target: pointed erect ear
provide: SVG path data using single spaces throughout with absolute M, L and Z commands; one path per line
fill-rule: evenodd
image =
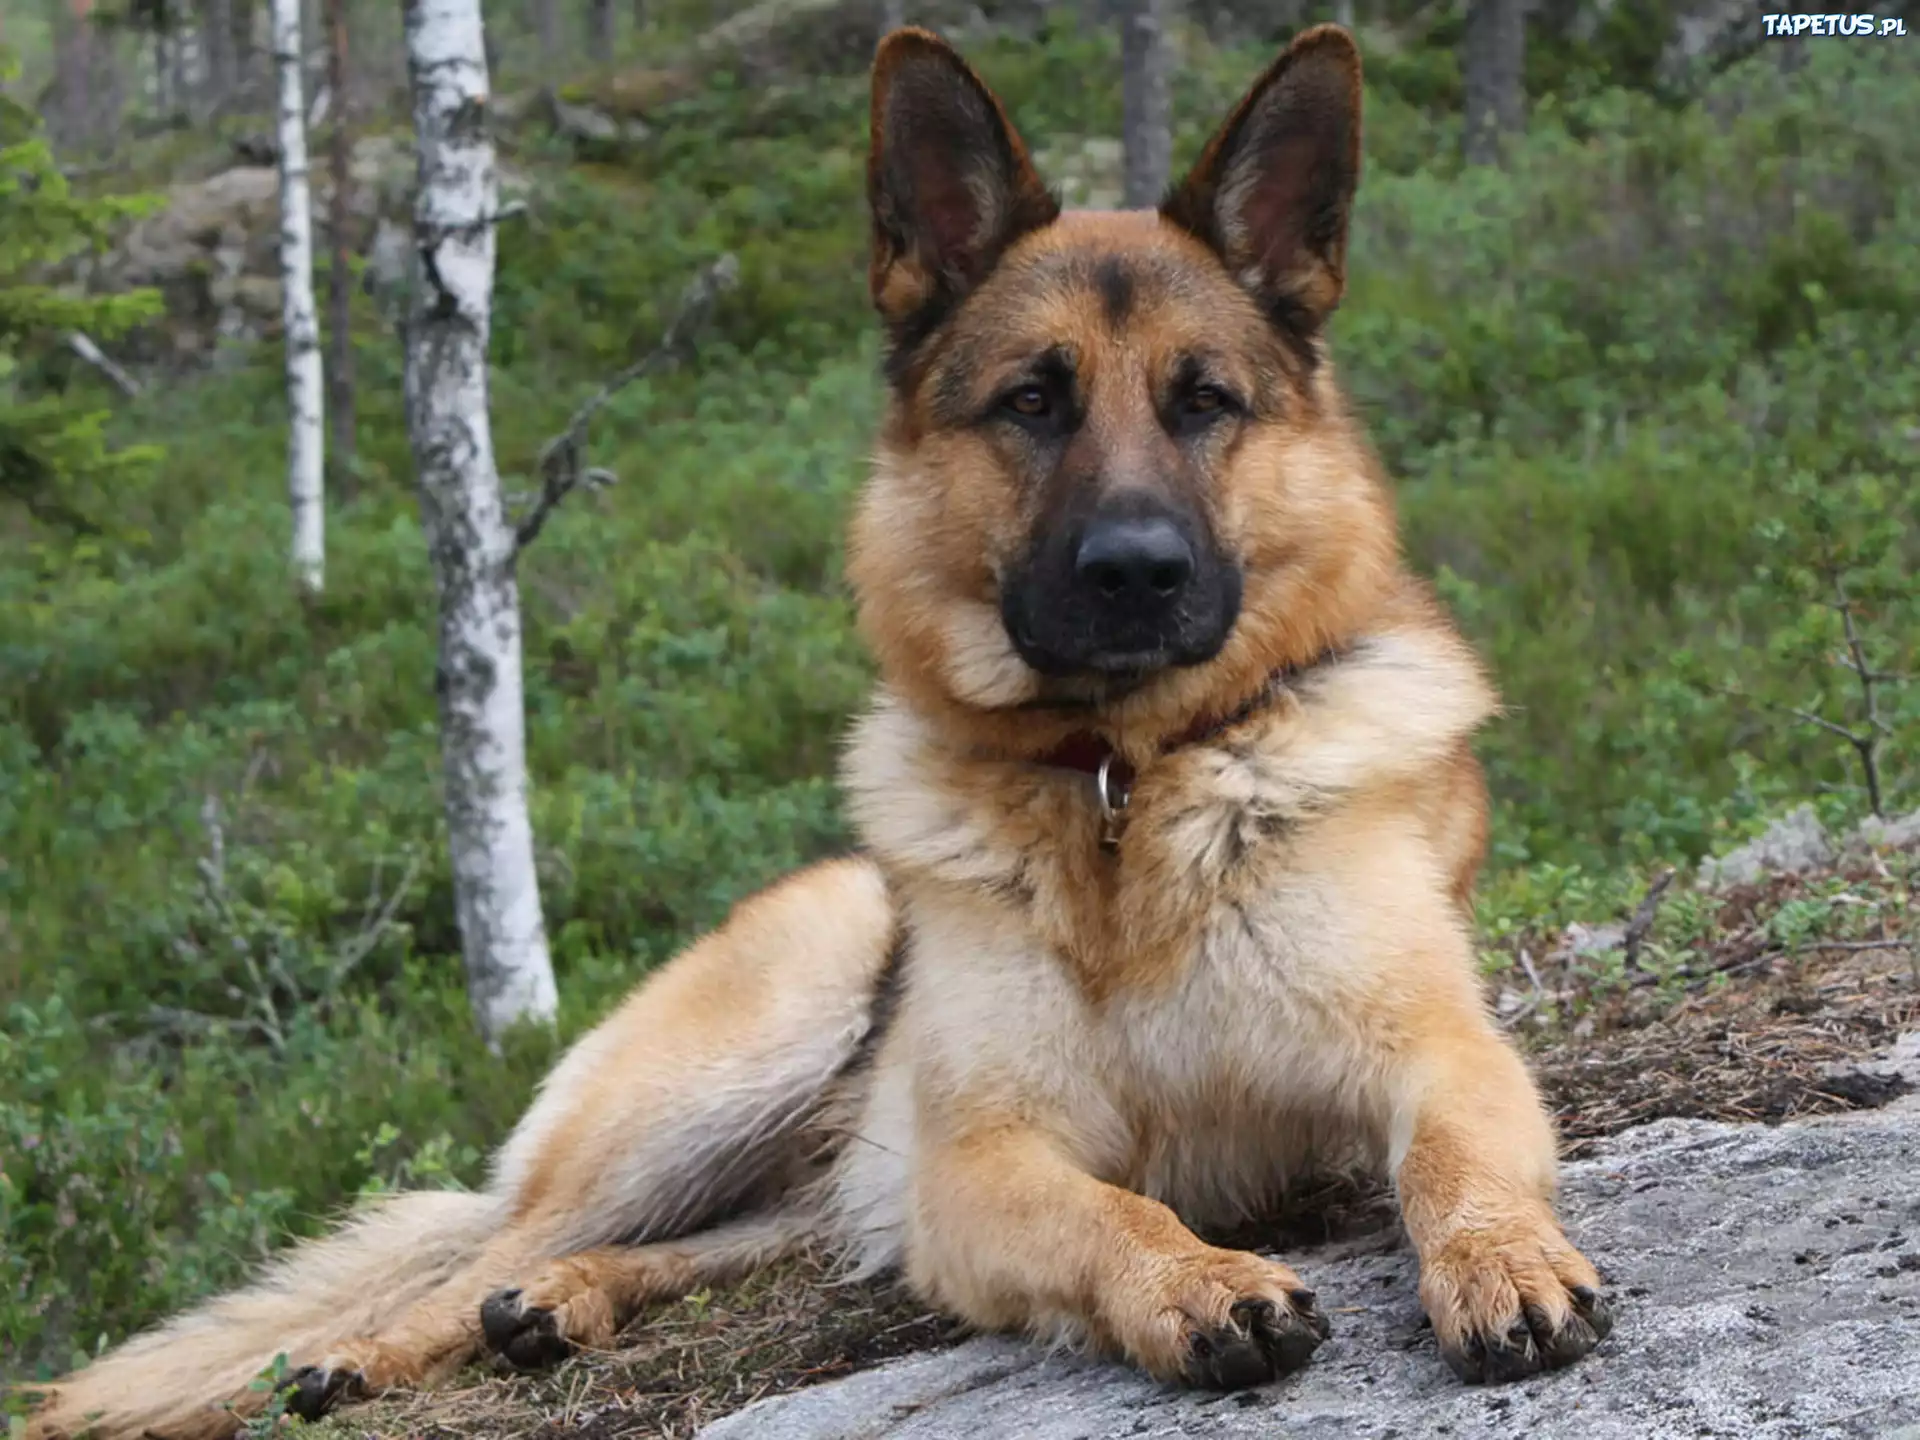
M 989 272 L 1007 246 L 1022 235 L 1053 221 L 1060 208 L 1038 177 L 996 97 L 948 44 L 925 30 L 902 29 L 881 41 L 874 64 L 868 185 L 873 227 L 870 281 L 874 302 L 899 343 L 926 332 Z
M 1361 141 L 1361 74 L 1359 53 L 1346 30 L 1322 25 L 1301 34 L 1254 85 L 1205 148 L 1195 166 L 1161 206 L 1161 215 L 1205 241 L 1278 322 L 1303 337 L 1317 333 L 1343 294 L 1349 216 L 1358 179 Z

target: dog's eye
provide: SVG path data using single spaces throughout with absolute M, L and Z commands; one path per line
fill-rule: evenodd
M 1216 386 L 1201 385 L 1189 392 L 1184 401 L 1184 409 L 1191 416 L 1208 416 L 1226 409 L 1229 402 L 1224 392 Z
M 1043 387 L 1036 385 L 1021 386 L 1009 394 L 1004 401 L 1006 408 L 1023 417 L 1030 418 L 1040 418 L 1050 413 L 1052 407 L 1050 398 Z

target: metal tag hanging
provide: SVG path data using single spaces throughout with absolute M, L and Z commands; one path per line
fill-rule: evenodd
M 1095 777 L 1095 784 L 1101 819 L 1099 845 L 1104 852 L 1111 853 L 1117 851 L 1126 823 L 1131 790 L 1131 774 L 1115 773 L 1116 756 L 1109 754 L 1101 763 Z M 1121 770 L 1130 769 L 1122 763 Z

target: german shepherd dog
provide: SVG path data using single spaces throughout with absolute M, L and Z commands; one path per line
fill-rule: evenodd
M 1360 57 L 1346 31 L 1306 31 L 1259 78 L 1155 212 L 1062 213 L 989 88 L 941 38 L 908 28 L 881 42 L 872 79 L 870 287 L 887 336 L 890 397 L 871 474 L 852 517 L 849 573 L 882 680 L 844 755 L 844 793 L 866 849 L 775 884 L 658 972 L 560 1062 L 496 1160 L 485 1192 L 402 1195 L 293 1252 L 258 1282 L 131 1342 L 50 1389 L 37 1432 L 194 1440 L 232 1431 L 261 1367 L 287 1354 L 294 1412 L 443 1376 L 485 1348 L 524 1368 L 609 1342 L 637 1310 L 810 1246 L 840 1253 L 856 1271 L 899 1270 L 919 1297 L 969 1323 L 1091 1345 L 1172 1383 L 1241 1388 L 1304 1366 L 1330 1330 L 1311 1288 L 1286 1264 L 1198 1238 L 1262 1212 L 1308 1175 L 1358 1167 L 1392 1179 L 1440 1353 L 1465 1381 L 1505 1381 L 1576 1361 L 1610 1331 L 1598 1274 L 1556 1223 L 1554 1133 L 1525 1067 L 1485 1014 L 1466 907 L 1485 844 L 1487 797 L 1468 739 L 1496 702 L 1472 654 L 1403 563 L 1385 481 L 1337 386 L 1323 337 L 1340 295 L 1361 147 Z

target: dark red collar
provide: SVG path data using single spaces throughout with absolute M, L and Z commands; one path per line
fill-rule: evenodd
M 1257 691 L 1232 711 L 1219 715 L 1203 715 L 1182 731 L 1162 741 L 1156 751 L 1163 754 L 1208 741 L 1263 709 L 1303 674 L 1335 657 L 1331 648 L 1304 665 L 1287 665 L 1272 671 Z M 1038 757 L 1037 764 L 1095 775 L 1111 762 L 1112 770 L 1125 764 L 1105 737 L 1089 730 L 1071 734 L 1052 750 Z
M 1125 813 L 1137 773 L 1104 736 L 1090 731 L 1075 732 L 1036 761 L 1049 768 L 1065 769 L 1095 777 L 1103 821 L 1100 841 L 1104 849 L 1115 850 L 1124 825 Z M 1203 715 L 1186 729 L 1162 741 L 1155 751 L 1160 755 L 1208 741 L 1264 708 L 1304 673 L 1331 660 L 1337 653 L 1331 648 L 1304 665 L 1287 665 L 1274 670 L 1252 696 L 1225 715 Z

